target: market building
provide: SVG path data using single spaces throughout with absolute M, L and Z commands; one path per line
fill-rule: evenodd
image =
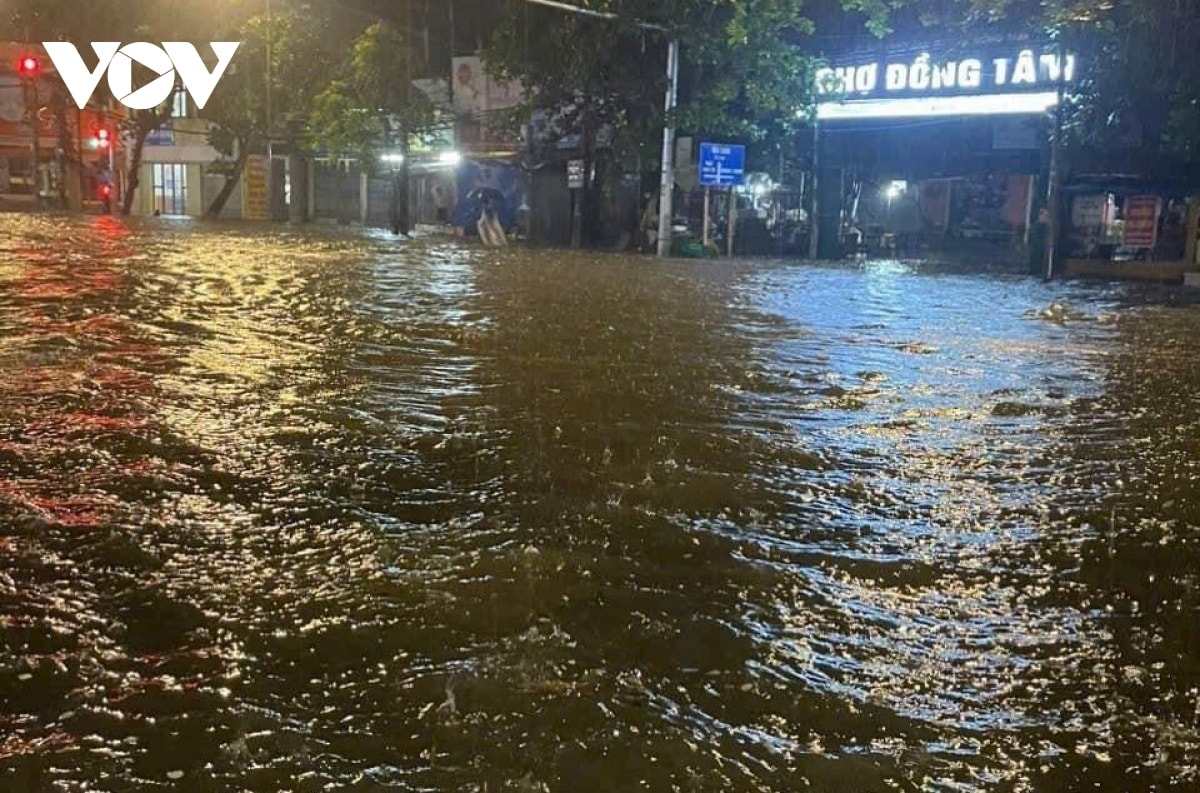
M 962 46 L 894 48 L 846 53 L 817 74 L 819 100 L 816 126 L 817 246 L 820 256 L 836 256 L 850 249 L 900 250 L 976 241 L 1011 249 L 1027 245 L 1045 195 L 1049 166 L 1047 135 L 1059 97 L 1080 75 L 1076 58 L 1049 46 L 1020 42 L 999 42 L 966 49 Z
M 1197 240 L 1200 236 L 1200 180 L 1150 178 L 1148 174 L 1115 174 L 1102 165 L 1093 173 L 1082 156 L 1072 172 L 1052 154 L 1058 108 L 1086 73 L 1087 65 L 1054 44 L 1008 39 L 1002 41 L 864 49 L 839 55 L 817 74 L 818 101 L 814 153 L 817 230 L 815 252 L 826 258 L 857 251 L 908 252 L 953 247 L 989 246 L 997 252 L 1024 253 L 1033 271 L 1043 269 L 1045 238 L 1052 239 L 1054 272 L 1070 275 L 1178 280 L 1200 268 Z M 1058 212 L 1049 206 L 1051 173 L 1059 170 Z M 1057 221 L 1052 234 L 1046 224 Z

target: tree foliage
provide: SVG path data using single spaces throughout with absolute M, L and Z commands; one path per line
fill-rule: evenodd
M 412 43 L 405 34 L 387 22 L 380 21 L 368 25 L 351 44 L 347 55 L 337 67 L 333 78 L 320 87 L 307 115 L 307 142 L 314 148 L 340 154 L 356 156 L 364 163 L 373 163 L 380 147 L 395 147 L 406 151 L 413 139 L 430 134 L 445 123 L 432 101 L 413 86 Z
M 753 144 L 784 137 L 798 124 L 797 112 L 807 104 L 813 62 L 795 43 L 813 29 L 800 0 L 747 0 L 735 4 L 718 0 L 612 0 L 599 6 L 618 18 L 601 20 L 515 2 L 487 44 L 483 59 L 495 76 L 515 78 L 536 89 L 527 96 L 527 110 L 556 114 L 559 130 L 582 134 L 585 150 L 601 129 L 611 131 L 610 157 L 639 153 L 653 160 L 663 123 L 667 40 L 677 36 L 680 48 L 678 128 L 683 132 L 720 136 Z M 661 31 L 639 27 L 638 21 L 662 27 Z
M 233 65 L 218 85 L 203 112 L 210 125 L 207 142 L 223 156 L 212 170 L 224 173 L 225 183 L 206 212 L 207 216 L 217 216 L 239 181 L 249 154 L 266 152 L 269 141 L 276 140 L 291 144 L 299 141 L 309 108 L 319 90 L 321 75 L 332 59 L 322 35 L 320 19 L 307 7 L 287 7 L 266 15 L 255 15 L 241 22 L 235 34 L 241 43 Z

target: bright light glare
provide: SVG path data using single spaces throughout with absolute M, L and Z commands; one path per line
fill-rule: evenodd
M 382 160 L 386 162 L 403 162 L 405 156 L 401 153 L 386 153 L 381 156 Z
M 460 163 L 462 158 L 460 153 L 456 151 L 447 151 L 441 153 L 439 156 L 439 162 L 445 165 L 456 166 Z
M 906 189 L 907 185 L 905 181 L 892 181 L 885 187 L 885 194 L 887 198 L 892 199 L 899 197 Z
M 1057 92 L 1038 92 L 1038 93 L 943 97 L 939 98 L 909 98 L 820 103 L 817 108 L 817 118 L 824 120 L 843 120 L 959 116 L 1041 114 L 1057 105 Z

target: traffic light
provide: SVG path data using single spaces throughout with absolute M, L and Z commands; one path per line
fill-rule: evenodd
M 31 55 L 27 55 L 20 58 L 18 65 L 18 70 L 21 76 L 27 78 L 34 78 L 39 75 L 41 68 L 41 61 L 36 57 Z
M 106 149 L 111 145 L 110 132 L 107 128 L 101 128 L 96 131 L 95 139 L 97 147 L 102 149 Z

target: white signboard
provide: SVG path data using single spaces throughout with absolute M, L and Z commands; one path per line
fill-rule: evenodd
M 1076 57 L 1030 48 L 991 51 L 938 57 L 928 53 L 889 56 L 881 60 L 832 66 L 818 70 L 815 75 L 815 88 L 820 100 L 817 107 L 817 118 L 830 120 L 851 119 L 987 115 L 996 116 L 1041 114 L 1057 105 L 1059 86 L 1075 82 L 1077 69 Z
M 1076 196 L 1072 204 L 1071 222 L 1073 227 L 1080 230 L 1098 230 L 1104 225 L 1107 196 L 1103 195 Z
M 975 57 L 935 60 L 927 52 L 910 59 L 831 67 L 816 72 L 816 87 L 818 95 L 837 96 L 884 94 L 898 95 L 908 93 L 926 95 L 941 93 L 995 93 L 1015 89 L 1024 90 L 1055 87 L 1059 81 L 1072 82 L 1075 76 L 1076 60 L 1074 55 L 1067 55 L 1062 60 L 1054 53 L 1037 54 L 1031 49 L 1024 49 L 1012 56 L 987 58 Z

